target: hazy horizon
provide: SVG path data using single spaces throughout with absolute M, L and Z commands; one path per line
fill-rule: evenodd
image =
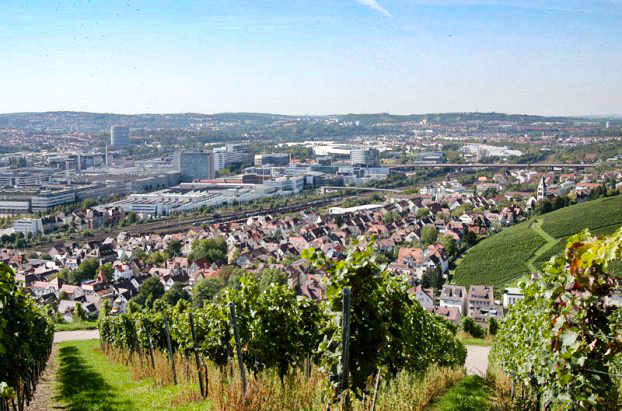
M 209 112 L 188 111 L 180 112 L 138 112 L 134 113 L 122 112 L 115 112 L 72 110 L 45 110 L 41 111 L 0 112 L 1 115 L 35 114 L 58 113 L 76 113 L 117 115 L 128 116 L 155 115 L 180 115 L 195 114 L 199 115 L 250 114 L 269 115 L 295 117 L 325 117 L 336 116 L 359 115 L 378 115 L 401 116 L 433 115 L 438 114 L 498 114 L 524 116 L 557 117 L 598 118 L 621 118 L 622 114 L 611 113 L 597 114 L 583 114 L 575 115 L 553 114 L 525 113 L 518 113 L 495 111 L 449 111 L 427 112 L 400 113 L 384 112 L 354 112 L 332 113 L 315 114 L 299 113 L 288 114 L 284 113 L 259 111 L 231 111 Z
M 0 49 L 0 77 L 0 113 L 67 111 L 127 114 L 216 113 L 239 112 L 293 115 L 336 115 L 340 113 L 391 113 L 395 115 L 458 112 L 530 113 L 546 116 L 615 116 L 622 99 L 622 0 L 553 0 L 543 4 L 535 0 L 369 0 L 265 1 L 123 0 L 106 1 L 86 0 L 49 2 L 38 0 L 0 5 L 0 42 L 11 46 Z

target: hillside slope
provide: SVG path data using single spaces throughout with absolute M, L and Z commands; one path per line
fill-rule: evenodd
M 532 271 L 539 268 L 552 257 L 563 250 L 568 237 L 586 228 L 597 234 L 609 234 L 622 225 L 622 195 L 591 201 L 565 208 L 528 220 L 483 240 L 467 252 L 464 258 L 455 271 L 454 282 L 459 285 L 488 284 L 500 288 L 506 286 Z

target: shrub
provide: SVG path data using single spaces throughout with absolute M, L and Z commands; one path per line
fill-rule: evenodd
M 462 320 L 462 325 L 463 331 L 475 338 L 484 338 L 485 334 L 484 328 L 479 325 L 470 317 L 465 316 Z

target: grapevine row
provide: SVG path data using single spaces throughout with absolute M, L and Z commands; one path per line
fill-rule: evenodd
M 52 321 L 43 308 L 39 306 L 17 286 L 14 273 L 8 266 L 0 263 L 0 411 L 23 409 L 30 401 L 36 385 L 51 352 L 54 331 Z
M 362 395 L 366 390 L 368 378 L 380 371 L 389 377 L 401 370 L 422 371 L 430 365 L 457 366 L 465 364 L 466 350 L 445 325 L 428 313 L 408 294 L 406 283 L 381 271 L 371 256 L 371 252 L 362 251 L 351 254 L 345 262 L 339 262 L 339 268 L 325 265 L 324 269 L 329 272 L 327 287 L 329 300 L 320 305 L 305 297 L 298 296 L 286 286 L 274 284 L 266 290 L 260 291 L 256 277 L 251 275 L 243 278 L 241 290 L 226 290 L 221 299 L 207 304 L 201 308 L 192 308 L 182 302 L 176 306 L 161 306 L 151 311 L 143 311 L 99 318 L 100 339 L 103 345 L 143 356 L 148 361 L 151 349 L 167 353 L 169 345 L 166 329 L 168 325 L 172 351 L 182 353 L 188 360 L 195 351 L 201 357 L 196 362 L 204 364 L 207 359 L 222 368 L 233 361 L 236 351 L 231 324 L 230 302 L 234 304 L 244 367 L 253 375 L 265 369 L 276 370 L 281 379 L 295 368 L 302 368 L 307 361 L 313 361 L 328 377 L 328 383 L 337 395 L 341 369 L 341 305 L 342 290 L 346 287 L 352 289 L 352 305 L 350 351 L 350 370 L 351 388 L 355 395 Z M 317 263 L 317 252 L 306 255 L 313 263 Z M 362 270 L 361 260 L 369 263 Z

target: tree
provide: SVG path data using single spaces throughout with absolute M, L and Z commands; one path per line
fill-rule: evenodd
M 168 258 L 165 254 L 166 253 L 154 251 L 148 255 L 145 261 L 147 264 L 154 265 L 158 267 L 160 267 L 164 265 Z
M 259 286 L 260 290 L 266 290 L 270 288 L 272 284 L 285 285 L 287 284 L 287 280 L 288 278 L 286 273 L 280 270 L 272 268 L 266 268 L 259 273 Z
M 169 305 L 174 306 L 181 300 L 190 301 L 190 297 L 183 287 L 182 283 L 174 283 L 172 287 L 169 290 L 165 292 L 162 298 L 166 301 Z
M 182 249 L 181 241 L 174 239 L 168 241 L 167 246 L 167 250 L 169 255 L 173 257 L 180 256 L 182 255 L 181 249 Z
M 220 278 L 209 278 L 200 281 L 196 283 L 192 290 L 192 298 L 193 302 L 196 307 L 202 307 L 206 301 L 212 301 L 216 295 L 218 295 L 225 286 L 225 282 Z
M 78 270 L 81 274 L 80 276 L 83 282 L 85 280 L 90 280 L 95 278 L 100 264 L 97 258 L 90 258 L 85 260 L 79 265 Z
M 552 202 L 548 199 L 542 199 L 537 202 L 535 207 L 534 208 L 534 212 L 537 214 L 544 214 L 549 212 L 553 210 L 553 206 Z
M 68 300 L 70 299 L 66 291 L 62 290 L 59 293 L 58 299 L 61 300 Z
M 94 279 L 96 276 L 97 270 L 99 266 L 99 261 L 95 258 L 91 258 L 85 260 L 79 265 L 77 269 L 73 270 L 63 269 L 58 273 L 58 277 L 62 279 L 68 284 L 77 285 L 84 281 Z
M 457 244 L 455 239 L 452 235 L 448 234 L 444 236 L 443 236 L 441 240 L 441 242 L 450 257 L 455 255 L 457 251 Z
M 488 321 L 488 334 L 492 336 L 496 335 L 499 328 L 499 324 L 496 318 L 495 317 L 491 317 Z
M 225 262 L 227 254 L 228 248 L 227 244 L 224 238 L 220 237 L 212 237 L 214 238 L 200 239 L 193 240 L 191 251 L 188 258 L 192 261 L 195 261 L 206 257 L 213 262 Z
M 153 277 L 146 280 L 141 286 L 137 295 L 133 297 L 131 301 L 133 301 L 138 304 L 142 306 L 152 307 L 154 301 L 164 295 L 165 291 L 164 287 L 159 278 Z
M 437 232 L 435 228 L 432 224 L 427 224 L 422 228 L 421 235 L 421 241 L 426 245 L 432 244 L 436 242 L 437 238 Z
M 85 209 L 95 207 L 93 206 L 97 205 L 97 201 L 93 199 L 86 199 L 81 202 L 80 207 L 81 209 Z
M 101 269 L 103 270 L 107 280 L 110 281 L 112 280 L 114 275 L 114 271 L 115 271 L 113 266 L 112 263 L 106 263 L 102 265 Z
M 73 314 L 72 315 L 73 322 L 80 322 L 86 319 L 86 315 L 82 306 L 79 302 L 76 302 Z
M 422 276 L 422 288 L 432 288 L 441 289 L 443 284 L 443 279 L 442 274 L 440 268 L 437 267 L 433 270 L 429 270 L 424 272 Z
M 474 246 L 477 242 L 477 236 L 471 231 L 467 230 L 465 234 L 465 243 L 470 247 Z
M 384 224 L 386 225 L 391 224 L 395 221 L 396 217 L 395 213 L 392 211 L 388 211 L 384 216 Z
M 426 208 L 418 208 L 416 212 L 416 217 L 418 218 L 422 218 L 430 214 L 430 210 Z
M 140 247 L 134 247 L 132 250 L 132 258 L 135 259 L 142 260 L 144 261 L 147 257 L 147 255 L 145 251 Z

